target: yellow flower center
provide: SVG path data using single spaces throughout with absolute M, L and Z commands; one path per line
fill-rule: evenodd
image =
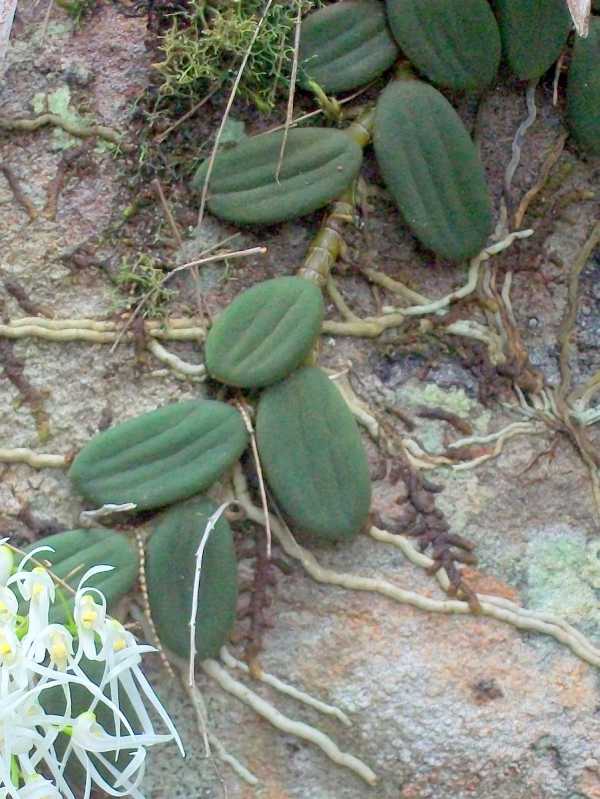
M 56 636 L 51 639 L 50 655 L 54 662 L 61 664 L 66 664 L 68 652 L 67 648 L 63 640 L 60 637 Z
M 82 610 L 80 617 L 82 626 L 88 629 L 92 629 L 98 618 L 98 613 L 96 609 L 96 603 L 91 595 L 84 595 L 81 600 Z
M 85 627 L 91 627 L 97 619 L 97 613 L 92 610 L 88 610 L 83 612 L 81 618 L 82 622 Z
M 4 634 L 0 633 L 0 659 L 5 659 L 9 661 L 15 657 L 15 650 L 11 642 Z

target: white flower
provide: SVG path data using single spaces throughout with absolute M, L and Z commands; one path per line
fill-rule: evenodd
M 20 789 L 19 794 L 20 799 L 62 799 L 61 795 L 55 786 L 48 780 L 38 774 L 34 774 L 26 778 L 25 785 Z
M 38 553 L 42 551 L 53 551 L 51 547 L 43 546 L 33 550 L 24 557 L 19 566 L 19 570 L 8 579 L 7 586 L 16 583 L 24 600 L 29 602 L 28 624 L 28 636 L 35 637 L 48 623 L 49 606 L 55 600 L 55 588 L 53 580 L 47 570 L 42 566 L 35 566 L 31 571 L 23 569 L 24 565 Z
M 40 632 L 36 638 L 31 640 L 31 645 L 34 651 L 34 659 L 38 662 L 42 662 L 45 658 L 46 651 L 48 653 L 49 661 L 49 667 L 54 668 L 64 672 L 73 662 L 73 637 L 69 631 L 62 625 L 58 624 L 49 624 Z
M 87 712 L 80 715 L 74 722 L 70 745 L 85 769 L 88 779 L 83 799 L 88 799 L 92 781 L 111 796 L 130 796 L 143 799 L 138 787 L 143 777 L 146 754 L 146 746 L 172 740 L 171 735 L 145 734 L 109 735 L 97 721 L 94 713 Z M 130 756 L 129 764 L 121 771 L 104 754 L 118 755 L 124 748 Z M 112 785 L 105 780 L 96 767 L 95 762 L 100 764 L 116 779 Z
M 0 625 L 5 626 L 13 626 L 16 620 L 18 609 L 18 602 L 17 598 L 11 590 L 4 585 L 0 584 Z
M 12 549 L 4 544 L 5 539 L 0 542 L 0 586 L 5 586 L 7 581 L 11 574 L 14 567 L 14 555 Z
M 94 588 L 84 587 L 84 583 L 95 574 L 113 570 L 111 566 L 97 566 L 88 570 L 81 579 L 75 598 L 74 618 L 77 626 L 79 645 L 76 660 L 80 659 L 82 655 L 92 660 L 98 659 L 96 647 L 96 634 L 101 638 L 106 620 L 106 599 L 100 591 Z M 94 595 L 100 599 L 100 603 L 95 602 Z
M 89 799 L 94 785 L 112 796 L 145 799 L 138 788 L 143 777 L 147 748 L 154 744 L 175 741 L 183 752 L 178 734 L 140 668 L 142 655 L 154 648 L 138 643 L 133 635 L 106 613 L 106 599 L 99 590 L 85 585 L 88 578 L 113 567 L 95 566 L 84 575 L 74 598 L 74 615 L 77 631 L 75 636 L 61 624 L 48 624 L 50 608 L 56 597 L 51 574 L 39 565 L 30 571 L 23 568 L 41 547 L 24 558 L 16 572 L 12 575 L 13 565 L 3 554 L 4 541 L 0 540 L 0 799 L 77 799 L 65 777 L 69 761 L 74 757 L 83 765 L 86 781 L 83 799 Z M 151 706 L 165 725 L 166 732 L 157 732 L 146 706 Z M 112 715 L 111 734 L 97 722 L 96 714 Z M 17 590 L 28 606 L 26 619 L 20 618 Z M 60 736 L 67 736 L 65 752 L 59 758 L 55 745 Z M 125 697 L 135 713 L 135 718 L 129 718 L 121 706 Z M 54 714 L 46 710 L 45 696 L 52 690 Z M 88 699 L 81 710 L 81 688 Z
M 118 706 L 119 686 L 125 692 L 142 726 L 144 733 L 153 732 L 153 726 L 146 709 L 143 697 L 148 700 L 163 721 L 179 748 L 183 757 L 185 753 L 181 740 L 173 724 L 141 670 L 139 666 L 142 654 L 155 651 L 154 647 L 138 644 L 134 636 L 129 632 L 117 620 L 109 619 L 105 626 L 103 634 L 103 647 L 101 653 L 107 665 L 103 684 L 109 684 L 111 700 Z M 119 731 L 119 720 L 115 718 L 116 731 Z
M 23 650 L 15 632 L 10 626 L 2 626 L 0 629 L 0 697 L 2 697 L 12 688 L 23 688 L 27 686 L 29 678 L 27 664 L 23 656 Z

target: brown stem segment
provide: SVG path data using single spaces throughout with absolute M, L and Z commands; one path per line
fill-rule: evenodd
M 323 221 L 317 235 L 311 244 L 303 264 L 298 273 L 299 277 L 312 281 L 322 288 L 326 285 L 331 269 L 341 254 L 344 246 L 343 229 L 345 224 L 354 220 L 355 216 L 356 184 L 353 184 L 334 202 L 332 208 Z M 374 122 L 375 110 L 374 106 L 368 106 L 344 132 L 363 149 L 371 140 Z

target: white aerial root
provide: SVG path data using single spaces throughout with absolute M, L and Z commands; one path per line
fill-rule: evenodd
M 128 512 L 133 510 L 137 507 L 136 503 L 130 502 L 125 503 L 104 503 L 101 507 L 94 509 L 80 512 L 79 521 L 81 525 L 88 526 L 93 526 L 105 518 L 114 514 Z
M 473 320 L 464 319 L 454 322 L 446 327 L 445 331 L 450 334 L 465 338 L 470 338 L 481 342 L 486 345 L 491 363 L 495 366 L 499 366 L 506 362 L 506 357 L 503 350 L 503 341 L 502 337 L 489 328 Z
M 37 453 L 27 448 L 0 448 L 0 462 L 5 463 L 24 463 L 36 469 L 49 468 L 65 468 L 68 464 L 68 458 L 62 455 L 58 455 Z
M 418 316 L 441 312 L 447 309 L 451 304 L 472 294 L 476 289 L 482 264 L 491 257 L 508 248 L 517 239 L 527 238 L 533 234 L 533 229 L 526 229 L 512 232 L 500 241 L 483 249 L 475 258 L 471 259 L 466 283 L 454 291 L 437 300 L 405 308 L 383 307 L 383 314 L 399 314 L 405 316 Z
M 474 613 L 468 602 L 456 599 L 434 599 L 402 588 L 385 580 L 362 577 L 358 575 L 336 572 L 321 566 L 312 554 L 298 544 L 287 527 L 275 519 L 271 519 L 272 530 L 286 554 L 299 561 L 310 576 L 318 582 L 348 589 L 376 593 L 403 604 L 407 604 L 425 611 L 465 615 Z M 519 629 L 544 633 L 563 643 L 584 661 L 600 667 L 600 650 L 596 648 L 583 636 L 570 626 L 553 615 L 525 609 L 502 598 L 477 595 L 480 605 L 479 613 L 510 624 Z M 234 470 L 234 485 L 237 498 L 246 511 L 248 518 L 260 524 L 264 524 L 264 513 L 253 504 L 249 496 L 246 481 L 240 469 Z
M 507 441 L 517 436 L 524 435 L 548 435 L 548 427 L 538 420 L 537 426 L 533 415 L 532 420 L 525 422 L 514 422 L 499 431 L 483 436 L 474 435 L 457 440 L 447 445 L 447 450 L 458 449 L 475 445 L 483 445 L 495 442 L 495 446 L 489 451 L 474 459 L 457 463 L 446 455 L 426 452 L 416 441 L 408 437 L 401 438 L 406 456 L 412 467 L 418 470 L 430 470 L 442 467 L 448 467 L 454 471 L 463 471 L 475 468 L 488 460 L 498 457 L 502 452 Z
M 413 467 L 418 470 L 428 470 L 437 468 L 440 466 L 451 466 L 456 462 L 444 455 L 437 455 L 429 453 L 422 449 L 418 443 L 409 437 L 403 437 L 402 442 L 406 456 Z
M 347 715 L 337 707 L 327 704 L 296 688 L 282 681 L 278 678 L 260 669 L 258 674 L 255 669 L 252 673 L 252 677 L 274 688 L 281 693 L 291 697 L 309 706 L 314 708 L 323 714 L 335 717 L 347 726 L 351 726 L 351 722 Z M 239 670 L 246 674 L 250 674 L 250 669 L 245 663 L 237 659 L 223 646 L 220 653 L 221 660 L 227 667 Z
M 526 90 L 527 116 L 518 127 L 512 145 L 512 157 L 505 171 L 504 188 L 507 197 L 509 197 L 513 178 L 520 161 L 523 142 L 527 131 L 535 121 L 537 114 L 537 110 L 535 102 L 535 91 L 538 83 L 538 79 L 534 79 L 529 82 Z
M 206 380 L 206 367 L 202 364 L 192 364 L 185 361 L 175 354 L 167 350 L 157 339 L 152 339 L 147 342 L 147 349 L 159 360 L 167 365 L 175 374 L 190 380 L 200 382 Z
M 259 779 L 250 771 L 234 756 L 227 751 L 222 743 L 213 733 L 209 733 L 209 741 L 214 751 L 221 761 L 230 766 L 233 771 L 243 780 L 248 784 L 252 786 L 258 785 Z
M 348 407 L 358 422 L 366 429 L 373 440 L 377 441 L 379 438 L 380 430 L 379 423 L 366 404 L 356 394 L 348 378 L 348 370 L 344 370 L 343 372 L 334 374 L 328 373 L 330 379 L 336 386 L 342 395 Z
M 487 435 L 475 435 L 463 438 L 448 444 L 448 449 L 459 448 L 476 444 L 485 444 L 493 442 L 503 438 L 521 434 L 532 432 L 532 426 L 530 422 L 514 422 L 501 430 Z
M 250 707 L 258 714 L 268 720 L 273 726 L 282 731 L 308 741 L 316 745 L 334 762 L 349 769 L 359 776 L 370 785 L 374 785 L 378 779 L 372 770 L 356 757 L 342 752 L 330 738 L 319 730 L 305 723 L 291 719 L 280 712 L 275 707 L 234 678 L 229 673 L 223 666 L 213 659 L 205 659 L 200 664 L 205 673 L 217 682 L 223 690 L 237 698 Z M 261 510 L 260 515 L 264 518 Z
M 229 765 L 236 774 L 247 783 L 251 785 L 259 784 L 257 777 L 251 772 L 234 756 L 227 751 L 222 743 L 213 733 L 208 730 L 208 714 L 202 694 L 196 685 L 191 685 L 186 678 L 184 665 L 178 660 L 173 659 L 179 670 L 182 683 L 195 711 L 198 727 L 204 743 L 206 758 L 210 757 L 213 753 L 217 755 L 221 761 Z
M 210 742 L 210 734 L 208 730 L 208 715 L 203 696 L 195 683 L 191 683 L 186 677 L 184 668 L 181 664 L 177 663 L 179 670 L 182 683 L 195 711 L 198 728 L 203 740 L 206 757 L 210 757 L 211 753 Z
M 15 339 L 33 337 L 61 343 L 79 341 L 103 344 L 114 344 L 122 334 L 120 323 L 109 321 L 100 321 L 89 319 L 48 319 L 44 317 L 25 317 L 11 320 L 6 324 L 0 324 L 0 337 Z M 156 358 L 167 365 L 176 375 L 192 381 L 203 381 L 206 377 L 206 370 L 204 364 L 190 364 L 165 348 L 158 339 L 173 341 L 192 341 L 200 344 L 206 337 L 206 329 L 198 326 L 193 319 L 172 319 L 163 321 L 144 321 L 144 331 L 147 336 L 146 347 Z M 130 330 L 126 335 L 133 339 L 134 333 Z
M 485 594 L 476 594 L 477 599 L 482 603 L 494 606 L 502 610 L 507 610 L 517 614 L 523 618 L 528 618 L 559 629 L 565 637 L 560 637 L 544 628 L 533 628 L 540 632 L 546 632 L 566 644 L 577 654 L 585 660 L 593 665 L 600 663 L 600 650 L 592 645 L 585 636 L 557 615 L 550 613 L 524 608 L 503 597 Z M 410 562 L 424 569 L 429 569 L 435 564 L 432 559 L 417 549 L 406 537 L 381 530 L 373 526 L 368 530 L 368 534 L 377 541 L 389 544 L 401 550 Z M 450 581 L 444 569 L 439 569 L 435 575 L 438 582 L 443 590 L 447 591 L 450 586 Z M 580 652 L 574 647 L 580 647 Z
M 122 323 L 117 321 L 102 321 L 90 319 L 50 319 L 43 317 L 22 317 L 0 325 L 0 337 L 15 339 L 29 337 L 36 337 L 58 342 L 75 341 L 89 341 L 95 343 L 113 343 L 121 334 Z M 203 341 L 206 336 L 206 328 L 197 325 L 195 319 L 183 318 L 175 318 L 162 321 L 144 321 L 144 333 L 153 338 L 175 341 Z M 135 333 L 128 331 L 127 336 L 132 338 Z
M 496 442 L 494 448 L 489 452 L 469 461 L 453 464 L 451 468 L 455 471 L 463 471 L 474 468 L 488 460 L 495 458 L 502 453 L 505 444 L 508 440 L 517 436 L 526 435 L 547 435 L 548 431 L 547 427 L 536 427 L 533 422 L 516 422 L 509 425 L 501 430 L 486 436 L 473 436 L 455 441 L 448 445 L 448 449 L 458 448 L 475 444 L 482 444 Z
M 378 285 L 392 293 L 400 295 L 407 303 L 411 303 L 419 305 L 424 305 L 430 301 L 427 297 L 411 289 L 402 283 L 375 269 L 363 267 L 361 269 L 362 274 L 372 282 Z
M 203 557 L 208 540 L 211 534 L 215 529 L 221 517 L 230 504 L 229 501 L 221 504 L 213 514 L 207 520 L 199 545 L 195 554 L 196 565 L 195 570 L 193 587 L 191 613 L 189 621 L 189 646 L 190 650 L 188 670 L 188 686 L 193 687 L 195 683 L 195 657 L 197 653 L 196 644 L 196 627 Z

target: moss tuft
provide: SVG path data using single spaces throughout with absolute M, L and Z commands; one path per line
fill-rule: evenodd
M 215 87 L 226 87 L 234 81 L 242 59 L 251 41 L 265 4 L 264 0 L 236 0 L 221 7 L 209 5 L 203 0 L 191 0 L 187 8 L 172 15 L 170 27 L 161 38 L 160 44 L 163 60 L 153 65 L 163 80 L 158 94 L 165 103 L 183 100 L 193 104 Z M 321 0 L 285 0 L 273 4 L 263 23 L 253 47 L 239 87 L 239 96 L 255 105 L 259 111 L 266 113 L 272 110 L 279 96 L 288 88 L 293 57 L 293 40 L 298 1 L 305 12 L 322 4 Z

